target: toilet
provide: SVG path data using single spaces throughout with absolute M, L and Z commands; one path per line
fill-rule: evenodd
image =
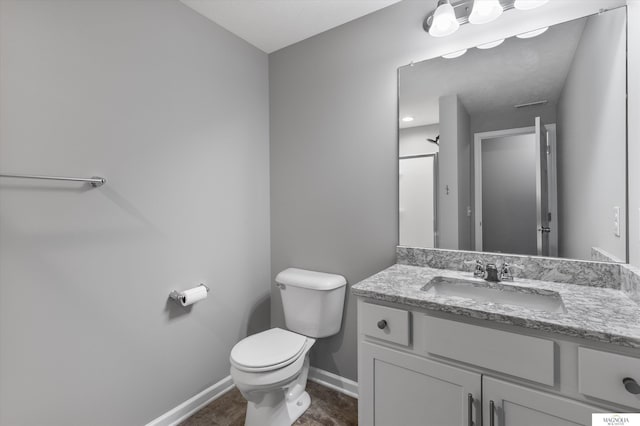
M 310 407 L 311 399 L 305 390 L 309 367 L 309 352 L 316 339 L 333 335 L 339 332 L 341 325 L 346 283 L 344 276 L 293 268 L 289 268 L 276 275 L 276 283 L 281 295 L 287 331 L 278 327 L 247 337 L 236 344 L 230 354 L 231 376 L 237 388 L 248 402 L 245 426 L 290 426 Z

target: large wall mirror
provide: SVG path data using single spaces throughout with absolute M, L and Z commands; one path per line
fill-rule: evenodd
M 627 262 L 626 55 L 626 8 L 622 7 L 553 26 L 538 34 L 530 33 L 472 48 L 460 56 L 456 53 L 399 68 L 399 191 L 400 245 L 522 254 L 617 262 Z

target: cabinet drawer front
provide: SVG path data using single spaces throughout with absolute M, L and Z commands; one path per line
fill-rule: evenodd
M 579 369 L 578 374 L 579 392 L 585 395 L 609 401 L 617 404 L 636 408 L 640 408 L 640 395 L 635 395 L 626 390 L 622 379 L 632 378 L 640 385 L 640 359 L 616 354 L 579 347 L 578 352 Z
M 362 303 L 360 306 L 361 311 L 362 330 L 368 336 L 406 346 L 409 346 L 409 317 L 410 313 L 406 311 L 368 303 Z
M 425 316 L 426 351 L 432 354 L 444 357 L 511 375 L 547 385 L 554 386 L 554 353 L 555 347 L 553 341 L 461 323 L 454 321 Z

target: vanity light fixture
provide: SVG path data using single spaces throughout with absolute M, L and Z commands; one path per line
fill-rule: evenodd
M 467 49 L 463 49 L 463 50 L 456 51 L 448 54 L 442 55 L 442 57 L 447 59 L 451 59 L 459 57 L 463 55 L 467 52 Z
M 496 19 L 505 11 L 516 8 L 522 10 L 527 10 L 536 8 L 548 2 L 548 0 L 438 0 L 435 10 L 427 15 L 423 22 L 423 29 L 434 37 L 443 37 L 454 33 L 462 25 L 467 23 L 478 24 L 482 24 L 490 22 Z
M 494 47 L 496 47 L 503 43 L 505 40 L 506 39 L 502 39 L 482 44 L 477 46 L 478 49 L 490 49 Z
M 410 116 L 406 116 L 401 119 L 404 122 L 410 122 L 414 121 L 414 117 Z
M 549 27 L 545 27 L 539 29 L 527 32 L 517 35 L 515 37 L 523 39 L 532 38 L 542 34 L 547 31 Z
M 498 18 L 503 12 L 503 8 L 498 0 L 474 0 L 471 13 L 468 19 L 471 24 L 484 24 L 492 21 Z
M 518 9 L 519 10 L 529 10 L 534 9 L 543 5 L 549 1 L 550 0 L 515 0 L 514 3 L 514 8 Z
M 438 0 L 437 8 L 431 16 L 431 22 L 428 31 L 431 36 L 436 37 L 441 37 L 449 35 L 457 31 L 460 25 L 457 19 L 454 9 L 448 0 Z

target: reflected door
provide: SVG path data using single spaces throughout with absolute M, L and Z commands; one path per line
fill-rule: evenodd
M 536 255 L 549 255 L 549 232 L 548 211 L 547 152 L 546 133 L 540 128 L 540 120 L 536 117 L 535 126 L 475 134 L 474 153 L 475 178 L 476 250 L 483 251 Z
M 437 168 L 437 153 L 399 158 L 399 202 L 400 226 L 399 233 L 400 245 L 407 246 L 429 248 L 434 248 L 436 243 L 435 222 L 435 179 Z

